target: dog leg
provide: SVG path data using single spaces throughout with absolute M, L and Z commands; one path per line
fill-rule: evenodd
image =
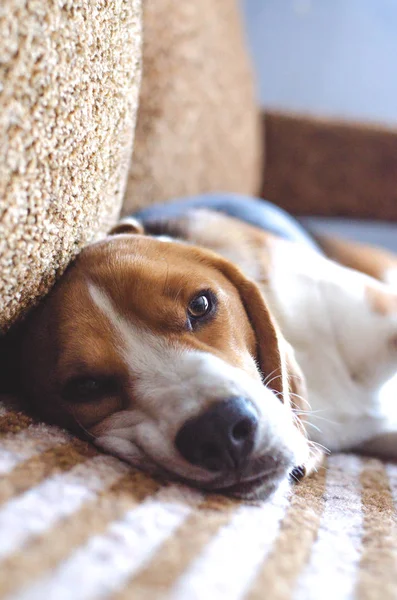
M 326 454 L 322 449 L 315 444 L 311 443 L 310 451 L 310 455 L 308 459 L 304 465 L 294 468 L 291 474 L 291 478 L 293 482 L 297 482 L 316 473 L 319 469 L 324 468 L 325 464 L 325 460 Z
M 347 267 L 357 270 L 383 282 L 390 284 L 397 289 L 397 256 L 391 252 L 381 248 L 360 243 L 326 236 L 317 236 L 317 240 L 322 248 L 329 258 Z
M 377 436 L 367 441 L 356 448 L 355 450 L 361 454 L 380 458 L 386 460 L 397 460 L 397 431 L 391 431 Z

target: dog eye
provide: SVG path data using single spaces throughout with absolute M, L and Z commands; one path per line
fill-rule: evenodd
M 65 387 L 62 394 L 64 399 L 72 403 L 81 403 L 99 400 L 106 396 L 116 392 L 117 384 L 113 378 L 78 377 L 68 382 Z
M 201 293 L 194 298 L 193 298 L 189 304 L 188 309 L 188 314 L 190 318 L 195 319 L 199 319 L 205 316 L 210 312 L 212 308 L 212 304 L 211 299 L 209 293 Z
M 187 313 L 188 319 L 187 326 L 190 331 L 194 330 L 214 317 L 217 311 L 217 299 L 213 292 L 209 290 L 203 290 L 192 298 L 187 308 Z

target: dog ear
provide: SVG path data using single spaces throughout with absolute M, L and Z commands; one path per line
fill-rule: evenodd
M 109 231 L 109 235 L 130 234 L 144 234 L 144 227 L 139 221 L 132 217 L 126 217 L 120 221 Z
M 284 345 L 284 353 L 287 370 L 287 375 L 291 399 L 290 400 L 296 414 L 302 419 L 303 412 L 307 412 L 308 406 L 308 402 L 307 400 L 308 396 L 306 382 L 303 372 L 296 359 L 294 351 L 291 345 L 284 339 L 283 341 Z
M 222 274 L 232 282 L 238 292 L 256 337 L 256 359 L 261 370 L 264 384 L 267 378 L 271 384 L 272 389 L 276 391 L 283 402 L 290 402 L 290 391 L 299 395 L 306 394 L 303 375 L 293 355 L 293 350 L 285 339 L 270 312 L 264 297 L 256 283 L 245 276 L 236 266 L 225 259 L 214 254 L 215 265 Z
M 256 283 L 249 279 L 234 265 L 223 258 L 213 254 L 212 264 L 234 285 L 238 292 L 256 337 L 256 358 L 261 370 L 264 383 L 266 386 L 267 380 L 282 402 L 289 406 L 294 417 L 294 423 L 304 438 L 308 437 L 305 425 L 305 413 L 308 409 L 307 402 L 307 389 L 304 375 L 296 359 L 293 348 L 286 340 L 270 312 L 265 299 Z M 308 441 L 309 447 L 309 454 L 305 463 L 294 469 L 291 475 L 292 479 L 296 481 L 310 475 L 322 466 L 325 455 L 321 447 Z

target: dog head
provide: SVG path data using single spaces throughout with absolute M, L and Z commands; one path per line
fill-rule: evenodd
M 19 330 L 16 359 L 24 393 L 44 417 L 89 436 L 98 446 L 143 469 L 163 473 L 209 490 L 225 491 L 238 496 L 251 497 L 268 494 L 296 467 L 305 465 L 309 459 L 310 449 L 303 427 L 292 405 L 302 392 L 303 380 L 290 349 L 277 327 L 257 286 L 231 263 L 214 253 L 187 244 L 145 236 L 137 223 L 133 221 L 116 227 L 105 240 L 87 247 L 70 267 L 47 298 L 32 314 Z

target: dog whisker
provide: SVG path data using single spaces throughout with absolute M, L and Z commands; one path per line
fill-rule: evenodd
M 276 379 L 281 379 L 282 375 L 280 374 L 281 375 L 277 375 L 273 377 L 269 380 L 268 379 L 265 383 L 266 387 L 270 386 L 272 382 L 278 380 Z
M 317 426 L 312 423 L 308 422 L 305 422 L 305 426 L 309 426 L 311 427 L 320 433 L 321 433 L 321 429 Z
M 322 416 L 317 414 L 319 412 L 324 412 L 322 411 L 308 411 L 302 410 L 298 408 L 293 407 L 293 412 L 295 415 L 304 416 L 309 416 L 313 418 L 314 419 L 321 420 L 321 421 L 335 425 L 337 425 L 337 423 L 327 417 Z
M 328 410 L 326 409 L 311 410 L 302 409 L 294 403 L 292 401 L 291 403 L 293 406 L 293 410 L 302 414 L 311 414 L 315 415 L 319 413 L 325 412 Z
M 301 401 L 306 404 L 309 408 L 310 410 L 310 404 L 308 400 L 302 396 L 298 394 L 293 392 L 289 392 L 289 396 L 292 397 L 298 398 Z
M 265 377 L 263 384 L 265 385 L 272 383 L 270 382 L 274 380 L 272 378 L 274 374 L 281 370 L 279 366 L 278 368 L 275 369 Z M 274 377 L 276 378 L 274 379 L 279 378 L 282 376 L 280 373 Z M 271 381 L 268 380 L 272 379 L 271 380 Z
M 73 413 L 74 412 L 70 411 L 71 416 L 80 428 L 88 437 L 90 439 L 94 442 L 97 438 L 97 436 L 96 436 L 84 427 L 84 426 L 80 421 Z
M 309 441 L 309 445 L 315 448 L 317 448 L 319 449 L 328 455 L 332 454 L 331 453 L 331 451 L 326 447 L 318 442 L 317 442 L 310 440 Z

